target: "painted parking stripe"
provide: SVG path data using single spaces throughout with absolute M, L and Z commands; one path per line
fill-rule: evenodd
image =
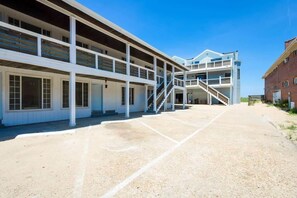
M 102 196 L 102 198 L 107 198 L 112 197 L 115 195 L 122 189 L 128 185 L 137 178 L 148 170 L 155 165 L 160 161 L 172 153 L 181 146 L 196 135 L 197 134 L 202 131 L 208 127 L 215 121 L 225 113 L 228 109 L 219 114 L 201 128 L 195 131 L 190 135 L 184 139 L 167 151 L 158 157 L 154 159 L 143 167 L 131 175 Z
M 179 142 L 173 139 L 168 136 L 167 136 L 155 129 L 143 122 L 138 120 L 139 123 L 151 130 L 163 137 L 177 144 L 179 143 Z

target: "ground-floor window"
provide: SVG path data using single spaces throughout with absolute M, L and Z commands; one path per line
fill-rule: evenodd
M 88 83 L 86 83 L 76 82 L 76 106 L 79 107 L 88 107 L 89 105 L 89 96 L 88 87 Z M 63 81 L 62 86 L 63 91 L 62 96 L 62 107 L 65 108 L 69 108 L 69 81 Z
M 9 75 L 9 110 L 18 110 L 41 109 L 51 109 L 51 81 L 50 79 L 34 77 L 23 76 L 15 75 Z
M 134 88 L 130 88 L 129 91 L 129 103 L 130 105 L 134 105 Z M 127 88 L 123 87 L 122 88 L 122 96 L 121 100 L 122 98 L 121 103 L 123 105 L 125 105 L 126 100 L 125 95 L 125 89 Z

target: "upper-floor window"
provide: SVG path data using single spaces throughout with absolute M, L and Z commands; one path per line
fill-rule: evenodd
M 51 32 L 47 30 L 43 29 L 43 32 L 42 30 L 43 35 L 50 37 L 51 37 Z
M 21 21 L 21 28 L 31 31 L 36 33 L 41 34 L 41 28 L 38 27 L 34 25 L 27 23 L 23 21 Z
M 288 80 L 283 82 L 282 81 L 282 86 L 286 88 L 287 87 L 289 87 L 289 81 Z
M 88 49 L 88 44 L 83 43 L 79 41 L 76 41 L 76 45 L 80 47 Z
M 231 73 L 225 73 L 225 77 L 231 77 Z
M 240 77 L 240 69 L 237 69 L 237 78 L 239 81 Z
M 134 64 L 136 62 L 134 60 L 130 60 L 130 63 Z M 124 57 L 122 57 L 122 60 L 124 61 L 128 60 Z
M 293 80 L 293 84 L 297 85 L 297 78 L 296 76 Z
M 219 61 L 223 59 L 221 58 L 215 58 L 211 59 L 211 61 Z
M 69 43 L 69 38 L 65 36 L 62 36 L 62 41 L 68 43 Z
M 8 23 L 15 26 L 19 27 L 20 25 L 20 24 L 19 20 L 15 19 L 11 17 L 8 17 Z

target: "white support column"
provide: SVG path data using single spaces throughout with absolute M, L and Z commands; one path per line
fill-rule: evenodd
M 173 98 L 171 98 L 172 106 L 172 111 L 176 110 L 175 109 L 175 84 L 174 86 L 175 80 L 174 81 L 175 75 L 175 68 L 176 67 L 172 66 L 172 77 L 173 89 L 171 97 Z
M 129 93 L 130 89 L 130 85 L 129 81 L 126 81 L 125 94 L 125 107 L 126 105 L 125 117 L 128 118 L 130 117 L 130 110 L 129 101 L 130 103 L 129 98 L 130 94 Z
M 183 93 L 183 109 L 185 109 L 187 101 L 187 90 L 185 84 L 186 84 L 186 80 L 187 76 L 186 77 L 186 73 L 184 70 L 183 75 L 183 88 L 184 86 Z
M 76 76 L 75 72 L 70 72 L 69 87 L 69 109 L 70 117 L 69 126 L 72 127 L 76 126 Z
M 175 109 L 175 89 L 173 88 L 171 95 L 172 108 L 171 106 L 173 112 Z
M 155 111 L 156 113 L 157 108 L 156 104 L 157 92 L 157 59 L 158 58 L 154 57 L 154 79 L 155 83 L 153 91 L 154 92 L 153 95 L 153 111 Z
M 164 76 L 163 74 L 164 78 L 164 100 L 165 98 L 164 106 L 164 111 L 168 110 L 167 109 L 167 99 L 165 99 L 166 95 L 167 95 L 167 65 L 165 61 L 164 64 L 163 68 Z
M 70 56 L 70 63 L 76 64 L 76 19 L 72 16 L 70 16 L 70 54 L 69 52 Z
M 126 45 L 126 73 L 129 77 L 130 75 L 130 45 L 128 42 Z
M 148 105 L 148 85 L 145 85 L 145 101 L 144 112 L 147 112 L 148 108 L 147 109 Z
M 231 72 L 230 77 L 230 79 L 232 83 L 230 86 L 230 102 L 228 103 L 233 104 L 234 99 L 233 98 L 234 83 L 233 70 L 233 66 L 232 59 L 230 60 L 231 66 L 230 74 Z

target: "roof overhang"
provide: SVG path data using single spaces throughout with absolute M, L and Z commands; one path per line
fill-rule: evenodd
M 178 69 L 188 71 L 188 68 L 176 62 L 170 57 L 164 53 L 157 49 L 130 33 L 111 22 L 106 19 L 98 14 L 79 3 L 75 1 L 71 0 L 36 0 L 48 6 L 55 5 L 54 7 L 58 6 L 72 15 L 78 18 L 81 18 L 104 30 L 115 37 L 115 38 L 119 38 L 123 40 L 132 45 L 132 46 L 149 53 L 154 56 L 157 56 L 158 58 L 171 64 Z
M 285 58 L 289 57 L 289 56 L 293 51 L 297 50 L 297 38 L 295 38 L 286 49 L 282 54 L 273 64 L 266 72 L 263 76 L 262 78 L 264 79 L 273 71 L 283 62 Z

